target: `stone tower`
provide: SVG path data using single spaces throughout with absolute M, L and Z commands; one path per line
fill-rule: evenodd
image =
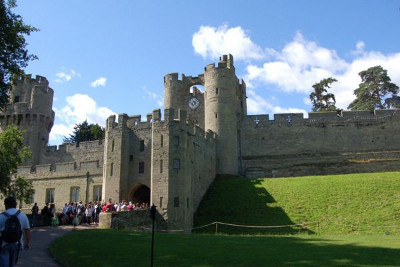
M 40 160 L 40 150 L 48 144 L 50 132 L 54 122 L 54 113 L 52 107 L 54 92 L 49 86 L 49 82 L 45 77 L 39 76 L 32 78 L 31 75 L 26 75 L 24 79 L 19 80 L 11 87 L 9 103 L 3 112 L 0 112 L 0 131 L 5 130 L 9 124 L 17 125 L 19 129 L 24 131 L 24 135 L 25 145 L 30 147 L 32 154 L 32 158 L 27 164 L 37 165 Z
M 243 115 L 247 114 L 245 102 L 246 102 L 245 84 L 238 81 L 235 72 L 232 55 L 225 55 L 221 57 L 217 67 L 213 64 L 208 65 L 205 69 L 204 77 L 205 97 L 205 130 L 211 130 L 217 134 L 217 174 L 237 175 L 239 172 L 239 157 L 240 153 L 239 136 L 239 124 L 241 123 Z
M 173 73 L 167 74 L 164 78 L 164 109 L 185 110 L 194 119 L 194 123 L 198 125 L 206 131 L 211 130 L 218 135 L 217 140 L 217 173 L 221 174 L 238 175 L 240 166 L 239 162 L 240 152 L 240 125 L 247 114 L 246 101 L 246 85 L 242 80 L 240 83 L 236 76 L 232 55 L 223 55 L 220 59 L 217 67 L 213 64 L 208 65 L 205 69 L 205 73 L 201 74 L 196 77 L 182 75 L 180 80 L 177 73 Z M 190 93 L 190 87 L 195 85 L 200 85 L 204 86 L 205 90 L 204 94 L 195 89 Z M 195 97 L 198 105 L 190 108 L 190 101 Z M 175 114 L 175 119 L 177 118 L 177 114 Z

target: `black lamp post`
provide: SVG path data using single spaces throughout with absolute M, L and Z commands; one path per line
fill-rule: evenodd
M 156 207 L 153 202 L 153 204 L 150 210 L 151 214 L 152 224 L 152 234 L 151 251 L 151 267 L 153 267 L 153 263 L 154 249 L 154 231 L 155 219 L 156 211 Z

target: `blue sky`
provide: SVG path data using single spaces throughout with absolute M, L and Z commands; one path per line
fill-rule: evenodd
M 337 106 L 345 109 L 354 98 L 353 93 L 360 81 L 359 72 L 375 65 L 382 65 L 396 84 L 400 86 L 400 0 L 337 1 L 248 1 L 205 1 L 143 1 L 123 0 L 117 1 L 87 0 L 83 1 L 19 0 L 15 12 L 23 16 L 25 22 L 41 29 L 27 38 L 29 51 L 40 58 L 30 63 L 25 72 L 47 77 L 55 93 L 54 107 L 56 118 L 49 144 L 59 144 L 64 136 L 69 134 L 75 124 L 84 120 L 104 126 L 105 120 L 111 114 L 145 115 L 156 108 L 163 108 L 163 78 L 166 73 L 176 72 L 194 76 L 201 74 L 207 64 L 217 62 L 220 55 L 231 53 L 234 57 L 237 76 L 245 80 L 248 90 L 248 114 L 270 114 L 288 112 L 308 112 L 312 109 L 308 97 L 314 83 L 331 76 L 339 80 L 333 84 L 331 90 L 336 96 Z

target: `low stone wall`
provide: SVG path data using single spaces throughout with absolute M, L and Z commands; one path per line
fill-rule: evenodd
M 99 228 L 110 229 L 109 228 L 121 230 L 125 229 L 134 230 L 144 230 L 151 229 L 152 225 L 152 222 L 150 214 L 150 210 L 132 210 L 134 211 L 111 212 L 104 212 L 100 213 L 99 222 Z M 162 230 L 166 229 L 166 223 L 160 214 L 156 214 L 156 218 L 155 227 L 156 230 Z

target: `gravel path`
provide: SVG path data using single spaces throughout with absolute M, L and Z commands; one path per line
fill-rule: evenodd
M 73 226 L 67 225 L 69 226 L 45 227 L 39 227 L 31 229 L 31 242 L 30 249 L 22 251 L 19 255 L 19 258 L 17 266 L 37 267 L 58 266 L 62 266 L 57 263 L 53 259 L 50 254 L 49 249 L 50 244 L 56 239 L 64 235 L 73 230 Z M 92 225 L 88 226 L 85 225 L 76 227 L 76 230 L 94 229 L 98 226 Z

